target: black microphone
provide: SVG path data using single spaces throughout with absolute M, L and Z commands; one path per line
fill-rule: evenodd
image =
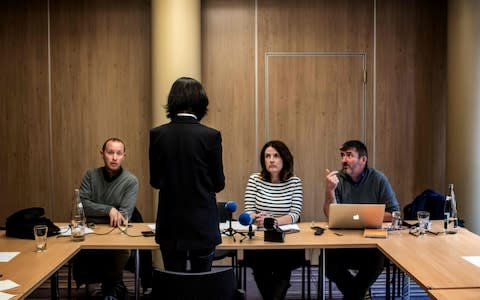
M 265 218 L 264 219 L 264 228 L 267 230 L 272 230 L 278 228 L 278 224 L 276 219 L 275 218 L 267 217 Z
M 224 206 L 226 213 L 227 211 L 227 216 L 229 224 L 229 227 L 223 231 L 224 234 L 228 236 L 232 236 L 236 233 L 234 229 L 232 227 L 232 216 L 235 211 L 236 211 L 237 207 L 237 203 L 234 201 L 227 201 Z
M 278 223 L 276 219 L 274 218 L 264 218 L 264 226 L 265 230 L 264 235 L 264 241 L 275 242 L 284 242 L 285 233 L 282 229 L 278 227 Z
M 247 234 L 250 239 L 254 236 L 255 233 L 254 232 L 252 228 L 252 224 L 253 224 L 255 220 L 249 213 L 245 213 L 245 212 L 239 215 L 239 223 L 244 226 L 248 226 L 249 230 Z M 245 237 L 239 241 L 242 242 Z

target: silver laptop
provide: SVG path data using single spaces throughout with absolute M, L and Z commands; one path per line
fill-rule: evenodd
M 328 228 L 333 229 L 353 229 L 376 228 L 381 228 L 385 210 L 385 204 L 331 204 L 329 210 Z

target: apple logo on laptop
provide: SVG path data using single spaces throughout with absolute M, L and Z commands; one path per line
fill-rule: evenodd
M 360 218 L 361 217 L 357 214 L 356 214 L 354 215 L 353 216 L 353 220 L 358 221 Z

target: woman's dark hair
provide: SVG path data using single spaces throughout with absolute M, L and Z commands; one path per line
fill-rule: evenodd
M 179 113 L 185 112 L 186 113 L 191 113 L 195 115 L 199 121 L 206 115 L 209 101 L 205 91 L 200 82 L 192 78 L 186 77 L 181 77 L 174 82 L 169 93 L 167 105 L 166 104 L 167 117 L 171 119 L 175 117 Z
M 279 154 L 282 159 L 283 163 L 283 167 L 279 175 L 280 181 L 284 182 L 294 175 L 294 161 L 293 156 L 287 146 L 282 142 L 277 140 L 273 140 L 266 143 L 263 147 L 260 153 L 260 161 L 262 170 L 260 174 L 263 179 L 271 183 L 271 174 L 267 171 L 265 163 L 265 152 L 268 147 L 274 148 Z

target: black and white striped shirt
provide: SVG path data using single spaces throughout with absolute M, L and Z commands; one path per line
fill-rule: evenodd
M 248 182 L 245 193 L 245 212 L 250 213 L 256 213 L 263 212 L 272 214 L 273 217 L 278 217 L 289 214 L 292 219 L 292 223 L 297 223 L 302 210 L 303 198 L 303 189 L 301 179 L 295 176 L 293 176 L 284 182 L 276 183 L 267 182 L 262 179 L 259 173 L 255 173 L 250 176 Z

